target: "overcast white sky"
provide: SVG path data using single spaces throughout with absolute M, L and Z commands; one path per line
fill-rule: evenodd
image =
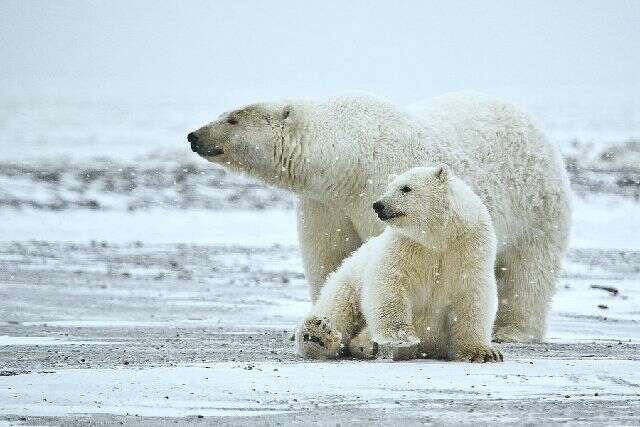
M 215 99 L 217 103 L 237 104 L 246 100 L 304 96 L 310 97 L 364 89 L 403 102 L 451 90 L 472 89 L 512 95 L 516 98 L 551 93 L 581 94 L 598 93 L 640 93 L 640 1 L 431 1 L 324 1 L 320 2 L 234 1 L 58 1 L 1 0 L 0 5 L 0 93 L 10 97 L 39 96 L 94 98 L 110 96 L 139 100 L 160 98 L 175 102 Z

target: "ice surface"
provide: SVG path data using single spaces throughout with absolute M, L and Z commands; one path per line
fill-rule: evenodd
M 27 336 L 23 337 L 2 335 L 4 336 L 0 336 L 0 346 L 24 346 L 68 345 L 108 345 L 117 344 L 117 342 L 93 341 L 72 341 L 59 339 L 51 337 L 45 337 Z
M 131 212 L 72 210 L 63 213 L 44 211 L 0 209 L 0 237 L 5 241 L 39 240 L 62 241 L 86 241 L 93 240 L 120 243 L 139 241 L 153 243 L 188 243 L 240 245 L 244 246 L 297 245 L 297 236 L 295 214 L 292 210 L 269 209 L 260 211 L 238 210 L 213 211 L 209 210 L 175 210 L 168 214 L 166 210 L 154 209 Z M 573 198 L 573 223 L 570 244 L 572 248 L 612 248 L 634 250 L 640 248 L 640 203 L 623 198 L 599 197 Z
M 277 244 L 285 246 L 297 245 L 297 232 L 295 226 L 295 213 L 291 210 L 233 211 L 178 210 L 169 213 L 163 210 L 149 210 L 129 213 L 116 211 L 96 212 L 81 210 L 68 211 L 63 213 L 26 210 L 20 211 L 0 210 L 0 239 L 4 241 L 19 241 L 30 240 L 86 242 L 90 240 L 123 243 L 138 241 L 154 244 L 163 243 L 190 243 L 216 245 L 237 245 L 253 247 L 262 247 Z
M 102 413 L 123 414 L 132 413 L 149 416 L 183 416 L 200 414 L 210 416 L 260 415 L 265 413 L 298 411 L 315 402 L 328 404 L 322 397 L 331 396 L 331 400 L 342 405 L 356 404 L 362 407 L 391 408 L 426 399 L 523 399 L 536 398 L 550 401 L 568 399 L 611 400 L 637 397 L 640 374 L 637 361 L 599 360 L 549 360 L 532 359 L 498 364 L 479 364 L 427 361 L 403 363 L 384 362 L 300 363 L 289 364 L 269 363 L 244 364 L 234 363 L 214 363 L 203 366 L 184 366 L 176 368 L 149 368 L 141 370 L 102 369 L 94 370 L 66 370 L 54 373 L 21 375 L 7 378 L 0 389 L 0 414 L 57 415 L 72 413 Z M 291 393 L 295 389 L 295 400 Z
M 573 197 L 572 225 L 570 247 L 575 248 L 598 248 L 640 250 L 640 205 L 638 201 L 620 198 L 604 197 L 590 197 L 585 198 Z

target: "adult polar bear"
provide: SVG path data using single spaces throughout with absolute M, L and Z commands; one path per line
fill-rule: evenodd
M 476 93 L 452 93 L 404 108 L 371 96 L 342 96 L 323 102 L 296 102 L 255 104 L 224 114 L 217 120 L 188 135 L 192 150 L 208 160 L 233 170 L 245 172 L 269 184 L 292 190 L 299 196 L 298 229 L 306 275 L 314 302 L 327 275 L 338 267 L 342 260 L 371 236 L 378 235 L 384 228 L 370 207 L 385 187 L 390 175 L 401 173 L 415 166 L 445 163 L 479 195 L 491 214 L 499 242 L 495 269 L 499 295 L 499 306 L 494 329 L 494 338 L 505 341 L 537 341 L 544 337 L 547 314 L 567 245 L 570 222 L 570 189 L 561 157 L 532 118 L 507 103 Z

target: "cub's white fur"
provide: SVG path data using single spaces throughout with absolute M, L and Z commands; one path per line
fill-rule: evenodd
M 316 358 L 336 358 L 348 350 L 355 357 L 374 357 L 376 352 L 374 342 L 395 359 L 412 358 L 416 356 L 474 361 L 499 361 L 503 356 L 491 346 L 491 333 L 497 306 L 497 293 L 494 272 L 496 238 L 490 215 L 482 202 L 467 185 L 452 175 L 444 165 L 436 168 L 417 167 L 396 178 L 376 205 L 379 217 L 389 224 L 382 234 L 369 240 L 348 258 L 328 279 L 310 315 L 296 333 L 298 347 L 301 354 Z M 365 324 L 369 327 L 372 343 L 359 335 Z
M 384 228 L 371 209 L 372 203 L 385 187 L 389 175 L 403 172 L 414 166 L 445 163 L 482 199 L 492 217 L 498 240 L 496 271 L 499 295 L 499 306 L 494 335 L 498 340 L 535 341 L 544 337 L 547 314 L 567 244 L 570 218 L 570 192 L 562 160 L 539 127 L 529 116 L 508 103 L 473 93 L 448 94 L 405 109 L 371 96 L 343 96 L 324 102 L 290 102 L 252 105 L 224 114 L 217 120 L 191 134 L 192 148 L 205 158 L 231 169 L 245 172 L 270 184 L 290 189 L 300 195 L 298 228 L 306 273 L 314 302 L 328 274 L 365 241 L 381 233 Z

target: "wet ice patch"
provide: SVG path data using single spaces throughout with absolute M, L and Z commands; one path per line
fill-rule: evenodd
M 252 407 L 250 402 L 243 403 L 241 408 L 227 402 L 216 407 L 214 402 L 209 402 L 203 406 L 195 404 L 191 401 L 179 402 L 174 402 L 169 406 L 161 406 L 154 402 L 144 401 L 138 406 L 124 404 L 115 406 L 99 404 L 95 405 L 53 405 L 29 404 L 3 407 L 0 403 L 0 415 L 9 414 L 16 414 L 34 416 L 61 416 L 75 414 L 88 414 L 97 413 L 101 414 L 124 415 L 133 414 L 137 416 L 158 417 L 184 417 L 197 415 L 205 417 L 237 417 L 264 416 L 280 414 L 288 412 L 287 408 L 266 406 L 255 403 Z
M 134 320 L 104 319 L 79 319 L 77 320 L 50 320 L 22 322 L 21 324 L 25 326 L 43 326 L 69 328 L 137 328 L 158 328 L 194 326 L 201 327 L 213 326 L 216 322 L 211 320 L 203 319 L 192 320 L 186 319 L 171 321 L 156 321 Z
M 100 341 L 84 341 L 66 340 L 53 337 L 43 336 L 12 336 L 4 335 L 0 337 L 0 347 L 5 346 L 44 346 L 67 345 L 103 345 L 122 344 L 122 342 Z

